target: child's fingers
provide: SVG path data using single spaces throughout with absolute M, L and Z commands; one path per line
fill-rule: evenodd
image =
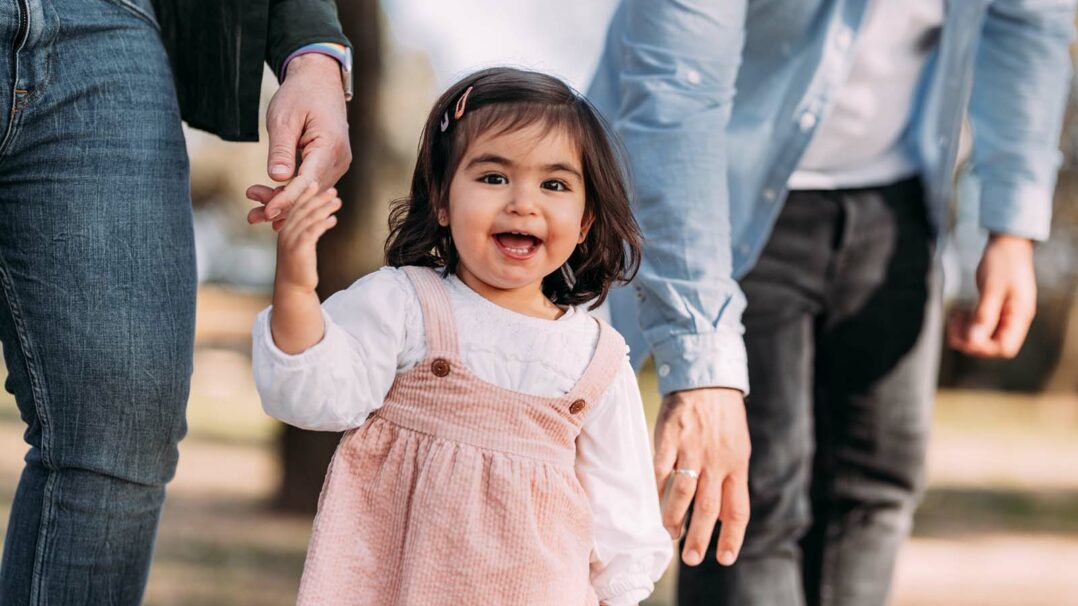
M 311 226 L 316 225 L 323 221 L 341 208 L 341 200 L 338 198 L 331 198 L 324 202 L 317 204 L 312 203 L 301 216 L 294 221 L 289 221 L 290 225 L 286 224 L 284 229 L 298 238 L 308 230 Z
M 299 226 L 306 224 L 311 214 L 319 211 L 317 210 L 336 198 L 336 189 L 330 188 L 324 192 L 306 199 L 292 208 L 287 214 L 284 231 L 300 228 Z
M 301 204 L 319 191 L 319 186 L 316 180 L 310 177 L 299 175 L 286 185 L 266 203 L 267 217 L 273 219 L 280 215 Z
M 336 216 L 331 215 L 309 226 L 308 226 L 300 236 L 300 240 L 301 244 L 306 245 L 315 243 L 324 233 L 336 225 L 338 221 Z
M 292 216 L 301 215 L 304 209 L 317 200 L 320 194 L 317 189 L 317 183 L 311 182 L 308 186 L 298 193 L 296 199 L 285 204 L 278 203 L 274 205 L 268 203 L 264 208 L 266 216 L 269 220 L 274 220 L 286 218 Z M 273 200 L 276 200 L 289 193 L 288 191 L 283 191 Z M 330 190 L 327 190 L 321 194 L 327 194 Z

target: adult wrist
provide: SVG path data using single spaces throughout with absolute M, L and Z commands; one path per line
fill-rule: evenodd
M 339 76 L 346 101 L 351 101 L 353 94 L 352 67 L 353 61 L 351 48 L 340 44 L 332 43 L 315 43 L 303 46 L 293 52 L 282 62 L 279 74 L 281 82 L 285 80 L 290 70 L 307 70 L 309 65 L 313 64 L 318 69 L 328 69 L 332 64 L 335 73 Z

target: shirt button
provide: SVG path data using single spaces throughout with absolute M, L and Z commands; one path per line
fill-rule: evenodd
M 431 365 L 431 370 L 434 375 L 438 377 L 444 377 L 450 374 L 451 366 L 449 362 L 443 358 L 436 358 Z
M 765 199 L 769 201 L 774 201 L 777 196 L 775 189 L 768 188 L 763 191 L 763 195 Z
M 686 79 L 690 84 L 697 85 L 701 83 L 702 79 L 701 74 L 697 70 L 691 69 L 686 73 Z
M 670 372 L 670 368 L 668 364 L 663 364 L 659 366 L 658 371 L 659 376 L 664 378 L 668 376 Z
M 739 252 L 743 254 L 743 255 L 747 255 L 750 253 L 751 249 L 749 245 L 747 244 L 741 244 L 738 248 Z
M 805 112 L 807 113 L 802 114 L 799 120 L 799 125 L 802 131 L 807 131 L 811 129 L 816 125 L 817 121 L 816 116 L 809 112 Z
M 836 34 L 835 41 L 836 47 L 840 50 L 845 50 L 849 48 L 852 42 L 852 34 L 848 28 L 843 28 Z
M 586 404 L 585 400 L 579 399 L 571 403 L 568 410 L 572 414 L 576 414 L 582 411 Z

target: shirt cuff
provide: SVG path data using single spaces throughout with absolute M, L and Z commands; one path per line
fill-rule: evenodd
M 322 309 L 323 327 L 323 338 L 317 343 L 297 354 L 289 354 L 281 350 L 273 340 L 270 324 L 273 309 L 271 305 L 257 316 L 254 328 L 253 340 L 267 357 L 274 366 L 293 368 L 305 366 L 318 359 L 323 355 L 323 350 L 331 347 L 331 343 L 334 339 L 329 328 L 331 323 L 326 312 Z
M 1031 184 L 1012 184 L 982 181 L 980 195 L 980 225 L 991 232 L 1025 237 L 1035 241 L 1043 241 L 1049 238 L 1052 208 L 1053 189 Z
M 676 336 L 656 344 L 652 348 L 655 361 L 660 393 L 665 395 L 675 391 L 713 387 L 737 389 L 748 395 L 749 387 L 746 349 L 742 335 L 732 330 L 719 330 L 712 333 Z
M 335 43 L 315 43 L 303 46 L 299 48 L 286 57 L 282 64 L 280 71 L 280 80 L 283 82 L 287 74 L 287 68 L 290 61 L 299 56 L 313 53 L 327 55 L 337 60 L 344 69 L 351 69 L 350 63 L 351 59 L 347 46 Z
M 651 595 L 652 591 L 640 589 L 626 593 L 613 598 L 600 599 L 602 603 L 608 606 L 636 606 Z

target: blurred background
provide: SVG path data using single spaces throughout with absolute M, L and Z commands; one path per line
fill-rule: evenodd
M 894 598 L 895 605 L 1078 605 L 1078 306 L 1076 302 L 1078 225 L 1078 100 L 1072 98 L 1062 143 L 1065 159 L 1058 186 L 1052 241 L 1038 248 L 1039 310 L 1026 345 L 1014 361 L 984 362 L 943 350 L 935 429 L 929 455 L 930 487 L 898 566 Z M 188 412 L 190 431 L 182 443 L 179 471 L 169 490 L 145 603 L 152 605 L 282 605 L 294 603 L 318 489 L 338 436 L 288 429 L 262 414 L 250 371 L 250 329 L 255 314 L 268 304 L 273 275 L 275 237 L 266 226 L 247 226 L 245 187 L 265 182 L 266 144 L 231 144 L 188 130 L 200 282 L 194 373 Z M 495 63 L 545 69 L 583 90 L 598 59 L 604 32 L 617 0 L 543 0 L 508 4 L 497 0 L 463 0 L 434 4 L 420 0 L 351 0 L 339 3 L 341 17 L 356 52 L 356 98 L 349 107 L 354 165 L 339 185 L 345 204 L 340 225 L 325 238 L 319 250 L 324 296 L 381 266 L 387 202 L 406 193 L 420 127 L 437 93 L 463 73 Z M 948 305 L 969 305 L 976 295 L 972 277 L 984 240 L 976 222 L 975 185 L 963 185 L 959 190 L 954 232 L 944 255 Z M 7 392 L 0 394 L 0 525 L 5 524 L 26 448 L 15 403 Z M 654 420 L 658 399 L 651 370 L 640 376 L 650 422 Z M 647 605 L 672 605 L 673 567 Z M 277 84 L 267 71 L 262 99 L 267 103 Z

